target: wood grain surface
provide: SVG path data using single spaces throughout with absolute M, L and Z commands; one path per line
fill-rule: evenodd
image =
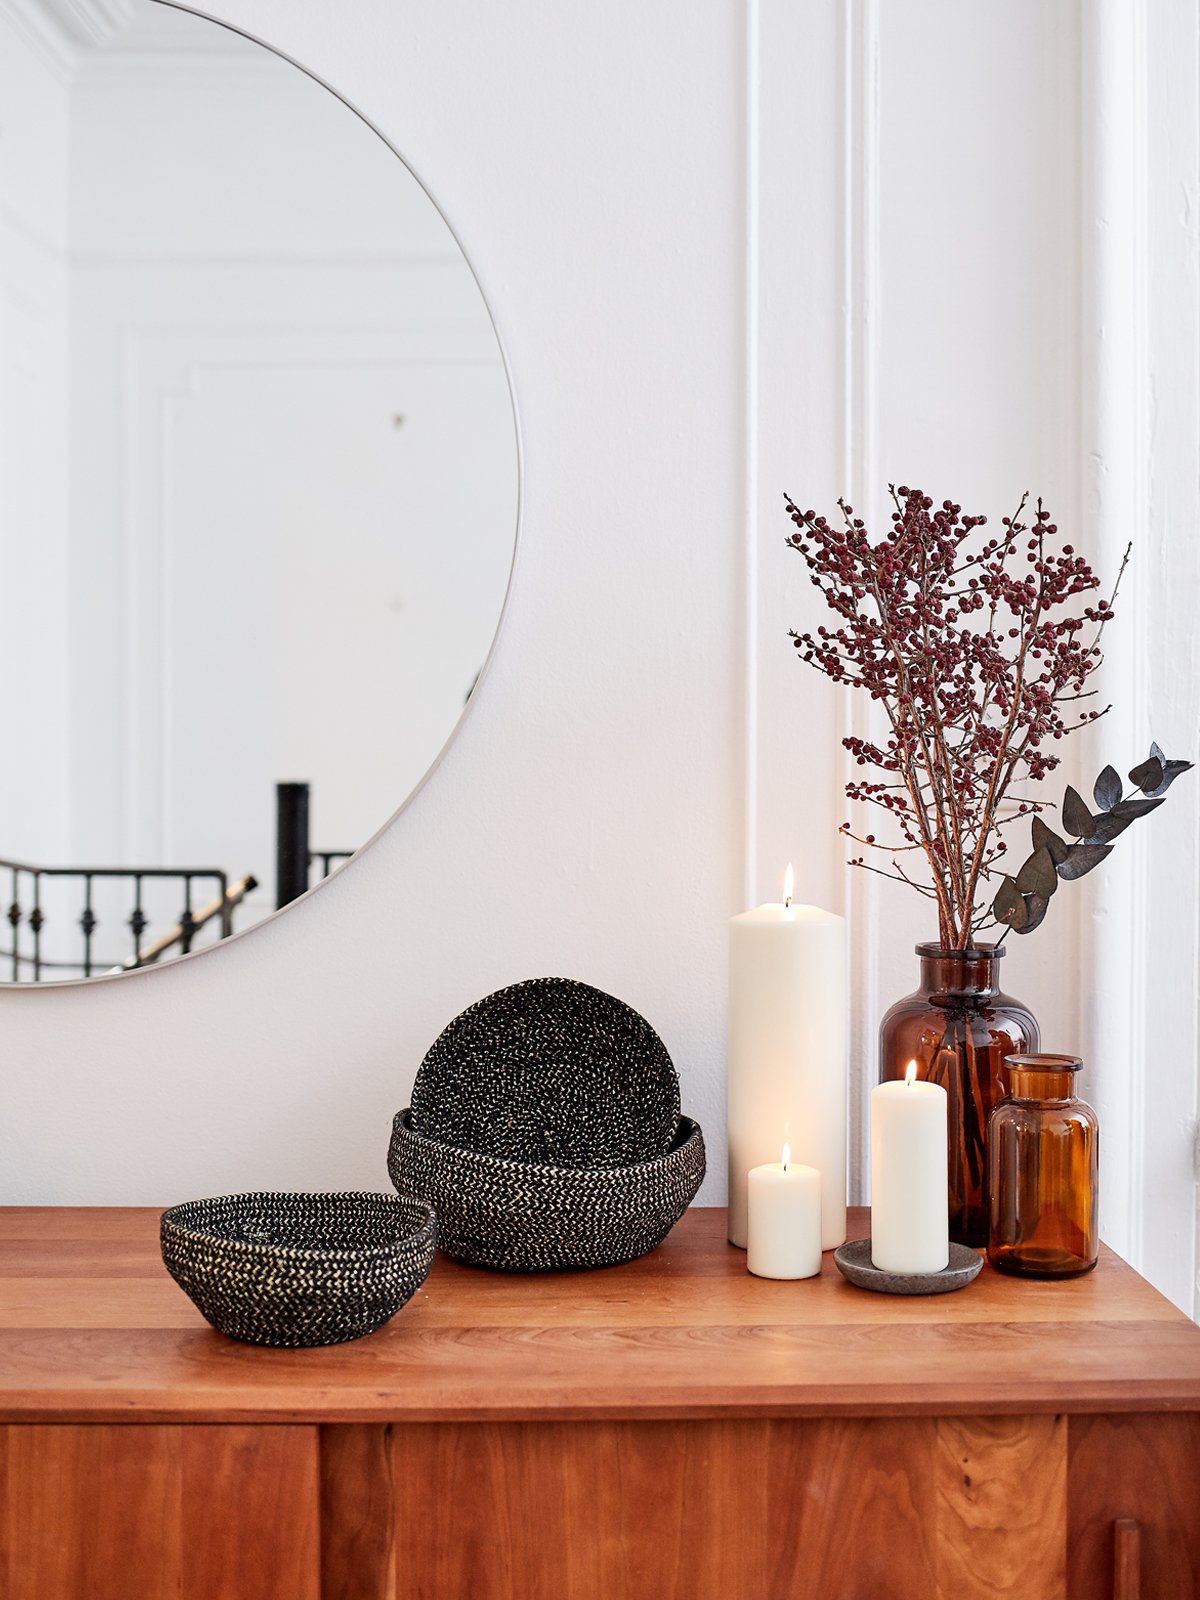
M 0 1420 L 341 1422 L 1008 1414 L 1200 1408 L 1200 1330 L 1107 1249 L 1095 1274 L 1059 1284 L 1020 1281 L 985 1270 L 970 1288 L 950 1295 L 910 1299 L 867 1293 L 844 1284 L 827 1254 L 820 1277 L 793 1283 L 752 1278 L 724 1237 L 724 1211 L 692 1210 L 659 1250 L 640 1261 L 606 1271 L 518 1276 L 473 1271 L 439 1257 L 425 1285 L 392 1323 L 368 1339 L 323 1350 L 273 1351 L 234 1344 L 211 1330 L 162 1269 L 152 1210 L 0 1209 Z M 851 1224 L 865 1232 L 866 1213 L 856 1212 Z
M 876 1423 L 730 1421 L 711 1423 L 538 1423 L 400 1427 L 392 1433 L 398 1517 L 410 1518 L 429 1535 L 399 1554 L 408 1593 L 426 1600 L 461 1594 L 480 1600 L 602 1600 L 615 1596 L 654 1596 L 658 1600 L 727 1600 L 731 1597 L 787 1596 L 791 1600 L 850 1600 L 933 1594 L 933 1531 L 922 1526 L 922 1498 L 929 1500 L 932 1422 L 902 1419 Z
M 7 1600 L 231 1600 L 319 1600 L 317 1428 L 311 1427 L 226 1427 L 43 1425 L 0 1427 L 0 1594 Z
M 938 1424 L 938 1600 L 962 1600 L 1064 1596 L 1066 1588 L 1067 1467 L 1068 1420 L 1062 1416 L 1037 1415 L 1028 1417 L 942 1418 Z
M 473 1600 L 601 1600 L 633 1596 L 675 1600 L 1066 1600 L 1067 1433 L 1064 1418 L 1034 1418 L 560 1423 L 403 1425 L 387 1430 L 396 1543 L 387 1561 L 360 1562 L 334 1526 L 324 1562 L 329 1593 L 363 1600 L 470 1595 Z
M 334 1424 L 320 1428 L 321 1600 L 396 1600 L 408 1587 L 399 1587 L 396 1568 L 397 1526 L 405 1527 L 408 1519 L 408 1504 L 398 1507 L 393 1470 L 393 1431 L 390 1425 Z
M 1200 1415 L 1072 1417 L 1070 1424 L 1069 1491 L 1070 1600 L 1138 1600 L 1169 1600 L 1200 1595 Z

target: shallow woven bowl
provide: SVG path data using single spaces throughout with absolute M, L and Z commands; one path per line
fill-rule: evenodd
M 426 1277 L 433 1260 L 437 1232 L 433 1210 L 419 1200 L 373 1193 L 251 1193 L 188 1202 L 165 1211 L 161 1219 L 161 1248 L 166 1269 L 212 1325 L 227 1336 L 255 1344 L 291 1347 L 328 1345 L 362 1337 L 381 1327 L 405 1304 Z
M 438 1213 L 438 1244 L 448 1254 L 472 1266 L 515 1271 L 601 1267 L 635 1259 L 660 1244 L 694 1199 L 706 1172 L 703 1133 L 693 1120 L 680 1116 L 674 1140 L 666 1153 L 636 1164 L 586 1169 L 526 1163 L 442 1144 L 414 1131 L 408 1109 L 395 1116 L 388 1160 L 389 1172 L 398 1191 L 428 1201 Z

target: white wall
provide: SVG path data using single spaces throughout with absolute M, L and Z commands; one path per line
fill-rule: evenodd
M 60 855 L 66 843 L 69 792 L 67 725 L 66 489 L 63 456 L 67 403 L 67 290 L 65 258 L 68 203 L 69 98 L 62 83 L 0 9 L 0 347 L 0 693 L 5 731 L 0 767 L 0 855 L 32 861 Z M 42 798 L 34 808 L 26 802 L 35 783 Z
M 351 12 L 313 1 L 227 0 L 221 13 L 313 67 L 379 124 L 435 192 L 479 273 L 512 363 L 524 448 L 522 547 L 508 617 L 488 676 L 454 746 L 407 810 L 348 871 L 285 916 L 199 961 L 92 989 L 0 994 L 13 1086 L 1 1128 L 4 1198 L 156 1202 L 238 1186 L 382 1183 L 387 1127 L 424 1049 L 457 1008 L 500 983 L 541 972 L 568 972 L 624 995 L 658 1026 L 681 1068 L 684 1103 L 707 1128 L 713 1172 L 702 1198 L 723 1199 L 724 922 L 795 856 L 814 897 L 854 915 L 858 1088 L 869 1078 L 878 1011 L 910 980 L 905 945 L 925 930 L 900 903 L 868 893 L 841 868 L 838 736 L 857 714 L 816 677 L 803 678 L 782 636 L 808 603 L 782 545 L 781 493 L 859 497 L 901 473 L 998 516 L 1028 482 L 1088 529 L 1081 543 L 1109 561 L 1121 510 L 1107 495 L 1145 456 L 1137 426 L 1096 422 L 1132 369 L 1148 394 L 1160 358 L 1195 376 L 1195 347 L 1171 348 L 1169 302 L 1154 312 L 1157 342 L 1106 361 L 1125 292 L 1106 252 L 1126 239 L 1121 217 L 1095 201 L 1129 156 L 1096 83 L 1124 54 L 1092 43 L 1092 9 L 1081 4 L 786 4 L 615 4 L 599 9 L 359 0 Z M 1009 986 L 1038 1007 L 1047 1041 L 1088 1056 L 1104 1117 L 1105 1225 L 1184 1304 L 1193 1295 L 1194 963 L 1155 964 L 1162 941 L 1195 922 L 1195 785 L 1147 823 L 1155 912 L 1130 921 L 1131 887 L 1115 875 L 1061 908 L 1059 921 L 1010 957 Z M 1190 482 L 1177 441 L 1147 522 L 1149 570 L 1127 650 L 1179 674 L 1155 703 L 1155 732 L 1185 747 L 1196 732 L 1177 652 L 1192 568 L 1168 607 L 1170 562 L 1186 559 L 1194 523 L 1165 486 Z M 1186 146 L 1170 150 L 1180 180 L 1150 236 L 1175 295 L 1192 294 L 1188 187 L 1196 178 Z M 1154 413 L 1160 432 L 1190 427 L 1183 377 Z M 1156 1029 L 1150 1067 L 1133 1069 L 1139 1004 Z M 1124 1036 L 1120 1049 L 1087 980 L 1102 972 Z M 1173 907 L 1163 873 L 1183 852 L 1188 874 Z M 1148 1248 L 1152 1230 L 1174 1231 L 1174 1254 Z M 1195 18 L 1174 17 L 1195 62 Z M 1159 195 L 1155 164 L 1145 162 L 1145 196 Z M 1132 760 L 1114 726 L 1112 758 Z

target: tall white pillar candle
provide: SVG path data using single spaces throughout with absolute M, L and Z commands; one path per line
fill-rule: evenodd
M 905 1080 L 881 1083 L 871 1093 L 871 1233 L 873 1266 L 894 1273 L 929 1273 L 944 1270 L 949 1263 L 948 1210 L 947 1094 L 942 1086 L 916 1079 L 916 1062 L 911 1062 Z
M 822 1248 L 837 1248 L 846 1238 L 847 961 L 844 919 L 813 906 L 792 904 L 789 888 L 782 903 L 763 905 L 731 919 L 730 940 L 729 1054 L 728 1065 L 729 1241 L 744 1249 L 747 1244 L 747 1187 L 750 1168 L 774 1161 L 785 1137 L 798 1164 L 816 1167 L 821 1177 Z
M 748 1230 L 747 1269 L 757 1276 L 778 1279 L 801 1279 L 819 1274 L 822 1256 L 820 1175 L 813 1167 L 793 1164 L 785 1145 L 782 1161 L 753 1167 L 748 1176 Z

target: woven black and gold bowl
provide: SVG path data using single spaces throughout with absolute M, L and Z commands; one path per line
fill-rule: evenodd
M 162 1255 L 168 1271 L 213 1327 L 233 1339 L 269 1346 L 310 1347 L 346 1342 L 374 1332 L 398 1312 L 424 1281 L 435 1255 L 436 1225 L 433 1210 L 420 1200 L 373 1193 L 250 1193 L 183 1203 L 163 1212 L 160 1231 Z
M 408 1108 L 395 1116 L 388 1158 L 389 1172 L 398 1192 L 430 1203 L 438 1217 L 438 1244 L 447 1254 L 469 1265 L 511 1271 L 604 1267 L 635 1259 L 655 1248 L 683 1216 L 705 1176 L 705 1148 L 700 1126 L 687 1117 L 679 1117 L 674 1137 L 665 1153 L 633 1164 L 582 1168 L 527 1163 L 442 1143 L 414 1131 Z

